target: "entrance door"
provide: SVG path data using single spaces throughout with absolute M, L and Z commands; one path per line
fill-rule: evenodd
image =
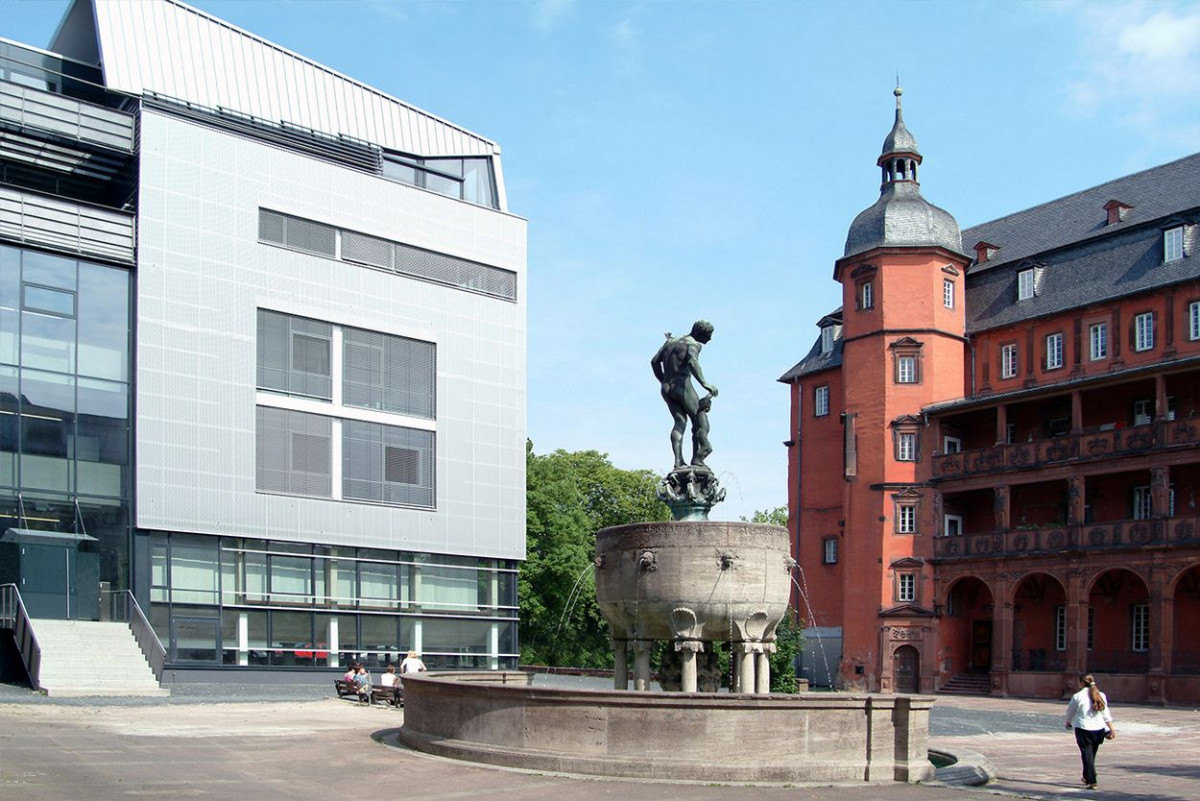
M 991 649 L 993 626 L 991 620 L 977 620 L 972 623 L 972 642 L 970 668 L 972 672 L 989 672 L 992 659 Z
M 41 544 L 21 543 L 21 575 L 20 592 L 28 614 L 33 618 L 68 619 L 70 610 L 73 547 L 56 544 Z
M 898 648 L 894 655 L 893 673 L 896 693 L 917 693 L 919 689 L 919 654 L 916 648 L 912 646 L 906 645 Z

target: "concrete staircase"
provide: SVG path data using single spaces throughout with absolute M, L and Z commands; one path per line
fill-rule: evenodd
M 41 650 L 40 687 L 48 695 L 56 697 L 101 696 L 168 696 L 170 691 L 160 687 L 146 658 L 141 651 L 127 623 L 109 622 L 33 619 L 30 623 Z
M 986 696 L 990 694 L 991 688 L 990 675 L 986 673 L 961 673 L 956 675 L 939 688 L 938 693 L 942 694 Z

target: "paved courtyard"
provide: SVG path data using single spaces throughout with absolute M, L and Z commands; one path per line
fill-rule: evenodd
M 8 687 L 0 688 L 0 799 L 31 801 L 103 801 L 107 799 L 286 799 L 373 798 L 466 799 L 484 797 L 555 801 L 607 798 L 641 801 L 745 798 L 745 789 L 733 786 L 596 780 L 479 767 L 425 756 L 387 745 L 388 734 L 401 724 L 404 712 L 321 697 L 323 690 L 304 688 L 179 688 L 168 701 L 53 700 Z M 1116 707 L 1120 737 L 1100 749 L 1100 789 L 1086 792 L 1078 782 L 1079 761 L 1071 734 L 1061 728 L 1062 703 L 940 697 L 931 725 L 934 746 L 949 751 L 968 749 L 986 754 L 998 768 L 1000 780 L 982 789 L 897 785 L 814 787 L 755 787 L 754 799 L 838 799 L 846 801 L 970 800 L 986 793 L 1028 798 L 1112 801 L 1193 801 L 1200 797 L 1200 711 L 1174 708 Z

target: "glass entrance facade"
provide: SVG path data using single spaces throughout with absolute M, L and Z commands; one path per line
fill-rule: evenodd
M 79 547 L 99 557 L 99 582 L 112 589 L 130 588 L 130 274 L 128 270 L 24 248 L 0 245 L 0 533 L 12 529 L 82 535 L 96 540 Z

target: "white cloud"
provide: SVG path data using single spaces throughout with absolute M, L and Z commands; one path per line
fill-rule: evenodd
M 1088 110 L 1121 108 L 1133 124 L 1153 123 L 1163 99 L 1190 99 L 1200 94 L 1200 85 L 1194 79 L 1200 68 L 1200 7 L 1193 5 L 1131 2 L 1119 4 L 1079 4 L 1070 6 L 1077 15 L 1083 37 L 1080 69 L 1069 86 L 1075 103 Z

